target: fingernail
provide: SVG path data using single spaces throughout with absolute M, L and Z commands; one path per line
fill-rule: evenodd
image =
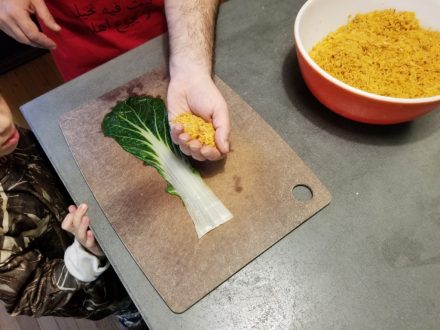
M 80 204 L 79 208 L 83 210 L 86 208 L 86 204 L 82 203 L 83 204 Z

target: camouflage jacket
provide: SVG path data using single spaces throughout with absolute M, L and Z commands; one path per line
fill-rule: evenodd
M 61 229 L 60 224 L 64 217 L 71 202 L 62 185 L 46 160 L 33 135 L 29 131 L 20 129 L 21 137 L 17 149 L 10 155 L 0 158 L 0 298 L 4 303 L 8 312 L 14 315 L 23 314 L 37 316 L 48 315 L 81 317 L 93 319 L 99 319 L 127 306 L 130 301 L 122 285 L 111 268 L 106 271 L 94 282 L 86 283 L 79 281 L 68 272 L 63 259 L 64 251 L 73 241 L 73 237 Z

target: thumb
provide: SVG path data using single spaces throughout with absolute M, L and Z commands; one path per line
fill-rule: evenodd
M 230 150 L 230 143 L 229 132 L 228 132 L 222 127 L 216 129 L 215 138 L 215 142 L 217 147 L 222 154 L 227 154 Z
M 215 129 L 215 139 L 216 145 L 220 152 L 224 154 L 228 153 L 230 149 L 230 135 L 231 127 L 229 113 L 228 108 L 225 101 L 220 107 L 215 111 L 212 118 L 212 122 Z
M 56 32 L 61 30 L 61 28 L 56 22 L 46 5 L 44 1 L 45 0 L 33 0 L 32 3 L 33 6 L 37 15 L 45 25 L 45 26 L 51 30 Z

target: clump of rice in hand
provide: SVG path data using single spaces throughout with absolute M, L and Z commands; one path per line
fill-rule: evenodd
M 201 118 L 192 114 L 188 113 L 184 113 L 177 116 L 173 122 L 178 123 L 183 125 L 185 133 L 189 134 L 192 139 L 196 139 L 200 141 L 202 145 L 210 146 L 215 148 L 215 130 L 211 122 L 206 122 Z

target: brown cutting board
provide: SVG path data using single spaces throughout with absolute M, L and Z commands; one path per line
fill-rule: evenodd
M 156 171 L 122 149 L 113 139 L 104 137 L 101 130 L 103 116 L 119 101 L 134 93 L 165 97 L 168 80 L 164 69 L 157 69 L 62 116 L 60 126 L 74 156 L 93 194 L 118 235 L 152 284 L 170 308 L 177 313 L 184 311 L 256 257 L 329 203 L 331 198 L 330 194 L 318 179 L 296 154 L 258 114 L 221 80 L 216 77 L 216 83 L 226 100 L 231 113 L 232 127 L 232 150 L 225 160 L 212 163 L 202 163 L 197 166 L 206 182 L 234 216 L 232 220 L 208 233 L 199 240 L 192 222 L 179 198 L 165 193 L 166 184 Z M 306 202 L 294 200 L 292 189 L 297 185 L 305 185 L 313 192 L 313 198 Z

